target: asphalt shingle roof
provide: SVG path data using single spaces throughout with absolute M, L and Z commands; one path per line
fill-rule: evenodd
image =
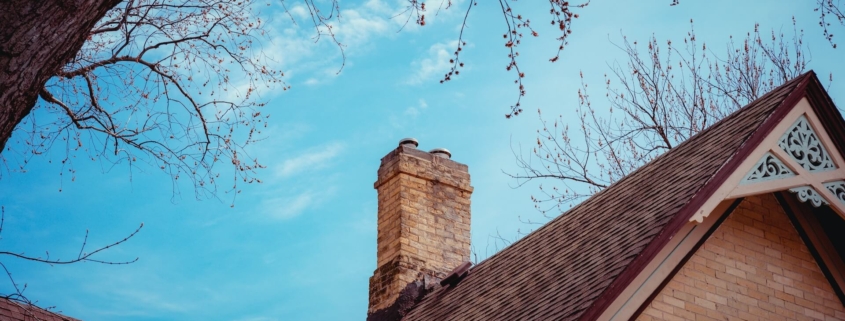
M 80 321 L 80 320 L 49 311 L 36 306 L 0 298 L 0 321 Z

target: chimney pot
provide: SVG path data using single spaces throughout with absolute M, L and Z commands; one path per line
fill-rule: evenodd
M 448 149 L 442 148 L 436 148 L 431 150 L 428 152 L 436 156 L 448 159 L 452 158 L 451 157 L 451 153 Z
M 399 146 L 403 146 L 415 148 L 418 147 L 419 144 L 417 139 L 413 138 L 404 138 L 400 140 L 399 145 Z

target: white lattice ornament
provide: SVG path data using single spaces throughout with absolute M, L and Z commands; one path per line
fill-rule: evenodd
M 778 146 L 786 152 L 799 164 L 804 168 L 811 172 L 830 170 L 837 169 L 830 156 L 822 144 L 818 136 L 810 124 L 806 117 L 802 115 L 795 123 L 780 139 Z
M 783 162 L 770 152 L 767 152 L 756 164 L 754 167 L 739 184 L 747 184 L 766 181 L 785 177 L 796 176 Z
M 836 181 L 823 184 L 832 194 L 844 204 L 845 204 L 845 179 L 840 181 Z
M 830 204 L 810 186 L 804 186 L 800 187 L 789 189 L 790 192 L 796 193 L 796 195 L 801 202 L 806 202 L 810 201 L 813 206 L 819 207 L 823 204 L 828 206 Z

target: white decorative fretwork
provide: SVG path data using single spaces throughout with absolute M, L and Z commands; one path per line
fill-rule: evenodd
M 763 156 L 757 163 L 753 169 L 743 179 L 739 184 L 746 184 L 793 176 L 795 175 L 783 162 L 770 152 L 766 152 Z
M 817 207 L 827 206 L 845 220 L 845 149 L 837 141 L 841 133 L 821 122 L 816 110 L 809 99 L 803 98 L 792 107 L 778 107 L 790 108 L 777 122 L 771 132 L 765 132 L 766 136 L 747 154 L 744 159 L 738 160 L 740 164 L 706 201 L 694 213 L 689 220 L 693 222 L 704 223 L 706 218 L 714 213 L 720 213 L 725 200 L 731 200 L 780 191 L 791 191 L 799 201 Z
M 822 204 L 829 205 L 829 203 L 810 186 L 803 186 L 789 189 L 790 192 L 796 193 L 800 201 L 805 202 L 810 201 L 812 205 L 819 208 Z
M 840 200 L 843 203 L 845 203 L 845 179 L 840 181 L 836 181 L 823 184 L 830 192 L 834 194 L 836 198 Z
M 798 119 L 788 131 L 781 137 L 778 146 L 788 153 L 799 164 L 804 168 L 811 172 L 828 170 L 834 170 L 836 167 L 807 119 L 803 114 Z

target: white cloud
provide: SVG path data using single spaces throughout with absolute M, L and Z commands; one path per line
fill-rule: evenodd
M 297 4 L 289 9 L 289 13 L 294 17 L 294 19 L 302 20 L 310 18 L 310 15 L 307 8 L 302 4 Z
M 260 213 L 269 218 L 279 220 L 286 220 L 295 218 L 308 211 L 320 207 L 320 205 L 329 200 L 334 196 L 337 189 L 336 186 L 323 184 L 292 195 L 287 195 L 269 198 L 262 201 Z
M 315 29 L 309 9 L 303 4 L 297 4 L 289 7 L 287 12 L 278 9 L 266 27 L 271 41 L 264 46 L 263 53 L 276 63 L 277 69 L 282 69 L 286 74 L 285 80 L 290 83 L 295 75 L 304 74 L 304 85 L 321 85 L 328 78 L 334 77 L 342 65 L 341 50 L 328 34 L 326 26 L 320 26 Z M 369 0 L 363 3 L 355 5 L 344 5 L 336 19 L 327 21 L 335 38 L 343 45 L 343 53 L 348 58 L 363 54 L 373 48 L 374 40 L 394 35 L 401 26 L 400 19 L 394 18 L 402 7 L 393 8 L 381 0 Z M 330 8 L 320 8 L 326 10 Z
M 291 156 L 277 155 L 283 160 L 271 166 L 277 179 L 267 180 L 269 186 L 265 189 L 266 195 L 260 203 L 258 212 L 262 217 L 278 220 L 288 220 L 299 216 L 318 207 L 333 196 L 336 188 L 332 182 L 333 176 L 330 170 L 336 160 L 346 148 L 346 144 L 339 142 L 331 142 L 301 151 Z M 320 175 L 300 175 L 304 173 L 317 171 L 327 169 Z
M 264 53 L 268 58 L 276 63 L 275 67 L 282 69 L 288 78 L 292 76 L 290 69 L 300 65 L 302 60 L 313 57 L 314 50 L 317 44 L 310 38 L 314 36 L 314 29 L 304 29 L 298 25 L 294 25 L 280 30 L 276 30 L 272 27 L 268 27 L 269 31 L 272 37 L 269 43 L 265 45 Z
M 276 170 L 277 177 L 289 177 L 306 171 L 318 169 L 326 167 L 331 161 L 343 151 L 345 147 L 343 144 L 335 142 L 316 149 L 313 149 L 302 154 L 296 157 L 285 160 Z
M 411 63 L 414 72 L 406 82 L 412 85 L 417 85 L 441 77 L 447 73 L 452 66 L 449 59 L 452 59 L 452 53 L 457 47 L 458 41 L 453 41 L 446 43 L 436 43 L 429 48 L 427 55 L 418 60 Z
M 428 106 L 427 102 L 424 99 L 420 98 L 417 106 L 412 106 L 407 108 L 404 112 L 405 116 L 410 116 L 411 118 L 415 118 L 420 115 L 422 111 L 426 109 Z
M 390 30 L 390 18 L 386 14 L 382 14 L 366 6 L 357 8 L 342 10 L 340 21 L 334 29 L 339 40 L 349 50 L 353 53 L 367 45 L 374 36 L 383 36 L 388 34 Z
M 314 204 L 315 201 L 314 192 L 309 191 L 290 197 L 283 197 L 266 200 L 263 205 L 266 214 L 271 217 L 277 219 L 290 219 L 298 216 Z

